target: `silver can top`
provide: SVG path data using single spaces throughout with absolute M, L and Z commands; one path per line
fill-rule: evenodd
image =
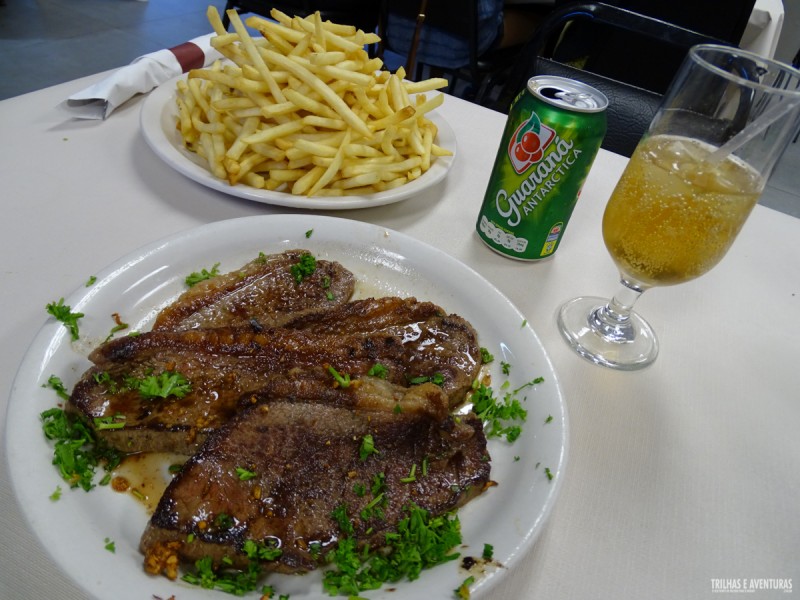
M 557 76 L 543 75 L 530 78 L 527 85 L 528 90 L 536 97 L 549 104 L 576 112 L 595 113 L 605 111 L 608 105 L 608 100 L 604 94 L 595 88 L 579 81 Z

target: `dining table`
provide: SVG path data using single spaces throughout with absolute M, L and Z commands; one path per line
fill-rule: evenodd
M 647 291 L 636 308 L 654 326 L 661 346 L 655 364 L 634 373 L 600 367 L 578 356 L 562 339 L 555 318 L 561 303 L 579 295 L 612 295 L 618 284 L 618 273 L 602 241 L 602 212 L 628 158 L 601 149 L 590 170 L 559 247 L 553 256 L 539 261 L 515 261 L 490 249 L 476 234 L 476 223 L 507 116 L 448 94 L 436 112 L 452 127 L 458 152 L 442 181 L 398 202 L 345 210 L 282 206 L 238 197 L 189 179 L 154 153 L 143 136 L 139 116 L 147 94 L 132 98 L 104 120 L 79 120 L 62 105 L 66 98 L 109 74 L 101 73 L 0 101 L 0 177 L 5 215 L 0 221 L 0 305 L 5 316 L 0 323 L 0 415 L 7 415 L 10 401 L 25 402 L 14 382 L 39 330 L 53 324 L 45 305 L 83 288 L 88 278 L 123 257 L 170 236 L 235 219 L 326 216 L 397 232 L 466 266 L 512 304 L 547 354 L 564 408 L 564 462 L 555 474 L 558 491 L 532 538 L 507 565 L 498 565 L 491 587 L 478 588 L 472 596 L 504 600 L 553 598 L 656 599 L 698 598 L 747 592 L 754 598 L 778 598 L 800 583 L 800 220 L 757 204 L 729 252 L 718 266 L 696 281 Z M 0 598 L 9 600 L 43 598 L 66 600 L 117 597 L 66 570 L 47 542 L 47 513 L 33 521 L 14 493 L 21 483 L 11 476 L 8 416 L 0 416 L 0 448 Z M 41 455 L 41 470 L 58 482 L 42 437 L 29 442 Z M 142 600 L 161 597 L 145 585 L 139 592 Z M 188 585 L 176 600 L 193 598 Z M 495 506 L 496 519 L 503 519 L 504 505 Z M 65 485 L 63 494 L 84 494 Z

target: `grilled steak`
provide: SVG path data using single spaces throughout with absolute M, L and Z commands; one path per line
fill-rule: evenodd
M 443 389 L 453 405 L 462 401 L 480 367 L 480 354 L 475 332 L 466 320 L 454 315 L 444 315 L 411 324 L 390 326 L 378 332 L 343 335 L 279 328 L 254 331 L 249 328 L 222 328 L 175 331 L 155 331 L 113 340 L 93 351 L 89 358 L 96 365 L 86 372 L 73 391 L 69 405 L 93 423 L 95 418 L 123 418 L 126 425 L 121 429 L 101 429 L 96 432 L 113 446 L 124 451 L 167 451 L 190 454 L 208 433 L 219 427 L 236 412 L 239 399 L 260 389 L 275 374 L 303 375 L 333 385 L 335 381 L 328 366 L 352 378 L 363 378 L 377 362 L 388 368 L 387 381 L 406 387 L 413 378 L 441 376 Z M 126 383 L 178 372 L 190 382 L 191 389 L 184 397 L 145 398 L 137 387 Z
M 332 385 L 329 378 L 324 380 L 310 372 L 300 372 L 270 376 L 263 387 L 256 392 L 241 397 L 237 411 L 251 406 L 277 400 L 296 402 L 317 403 L 342 408 L 369 410 L 383 410 L 391 404 L 393 409 L 405 413 L 427 412 L 442 420 L 448 414 L 449 406 L 440 406 L 439 398 L 443 393 L 440 387 L 433 388 L 428 384 L 405 387 L 397 385 L 376 377 L 369 376 L 361 378 L 348 387 Z M 435 389 L 436 395 L 430 392 Z
M 185 292 L 173 303 L 160 312 L 152 328 L 159 331 L 230 326 L 244 326 L 254 322 L 264 327 L 278 326 L 289 320 L 309 312 L 332 307 L 347 301 L 353 294 L 355 283 L 354 276 L 339 263 L 317 259 L 314 272 L 298 281 L 291 271 L 308 251 L 304 250 L 290 250 L 279 254 L 259 257 L 237 270 L 199 282 Z
M 140 542 L 148 572 L 159 573 L 166 569 L 165 555 L 192 561 L 209 555 L 217 565 L 224 559 L 241 568 L 247 562 L 241 548 L 246 540 L 279 545 L 283 553 L 278 559 L 264 564 L 265 569 L 282 572 L 303 572 L 316 568 L 318 561 L 344 534 L 332 512 L 344 509 L 353 526 L 352 537 L 375 548 L 385 545 L 385 533 L 395 528 L 411 501 L 436 516 L 456 508 L 482 492 L 489 485 L 490 464 L 481 422 L 473 413 L 456 420 L 448 415 L 448 399 L 436 385 L 424 384 L 407 393 L 425 397 L 425 401 L 400 399 L 402 404 L 419 408 L 396 412 L 397 399 L 389 394 L 382 403 L 375 394 L 366 409 L 354 398 L 352 408 L 281 399 L 249 407 L 211 435 L 168 486 Z M 376 453 L 364 456 L 360 448 L 366 435 L 371 435 Z M 242 478 L 239 469 L 245 469 L 253 478 Z M 383 477 L 383 485 L 375 489 L 371 485 Z
M 430 302 L 421 302 L 414 298 L 382 297 L 356 300 L 323 310 L 312 312 L 286 321 L 283 326 L 292 329 L 339 335 L 348 334 L 378 332 L 397 325 L 413 327 L 417 323 L 422 322 L 434 317 L 447 315 L 442 308 Z

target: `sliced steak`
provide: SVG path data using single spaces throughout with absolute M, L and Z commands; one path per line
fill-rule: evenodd
M 336 262 L 316 260 L 314 272 L 298 281 L 292 271 L 305 254 L 311 254 L 306 250 L 290 250 L 280 254 L 260 256 L 237 270 L 199 282 L 186 291 L 174 302 L 159 313 L 152 329 L 158 331 L 231 326 L 244 326 L 254 322 L 263 327 L 273 327 L 306 313 L 336 306 L 349 300 L 354 291 L 355 279 L 352 273 Z
M 428 395 L 430 410 L 395 412 L 396 399 L 389 395 L 382 404 L 374 398 L 368 410 L 357 406 L 353 409 L 299 401 L 277 400 L 249 407 L 211 435 L 168 486 L 141 539 L 140 547 L 145 556 L 145 568 L 152 572 L 162 572 L 164 548 L 190 562 L 209 555 L 218 566 L 223 560 L 241 568 L 247 562 L 241 548 L 247 540 L 280 546 L 282 556 L 263 565 L 268 570 L 296 573 L 312 570 L 344 534 L 332 512 L 344 509 L 354 529 L 348 535 L 373 548 L 385 546 L 385 536 L 406 515 L 405 508 L 412 502 L 436 515 L 455 509 L 482 492 L 489 485 L 490 465 L 481 421 L 473 414 L 455 419 L 447 414 L 447 399 L 437 386 L 426 384 L 409 393 Z M 360 449 L 366 435 L 372 436 L 376 453 L 364 456 Z M 384 484 L 372 492 L 372 484 L 382 478 Z M 243 481 L 239 468 L 249 472 Z
M 413 379 L 439 377 L 452 406 L 461 402 L 480 368 L 480 353 L 475 332 L 466 320 L 454 315 L 433 317 L 423 322 L 389 327 L 377 333 L 338 335 L 280 328 L 255 331 L 248 328 L 224 328 L 150 332 L 112 340 L 92 352 L 89 358 L 96 365 L 88 370 L 74 388 L 69 405 L 93 423 L 95 418 L 122 418 L 126 425 L 121 429 L 100 429 L 96 432 L 113 446 L 124 451 L 167 451 L 190 454 L 208 433 L 219 427 L 236 412 L 239 399 L 244 395 L 256 392 L 276 374 L 304 375 L 332 385 L 336 382 L 328 367 L 353 379 L 363 378 L 377 362 L 386 367 L 388 382 L 406 387 Z M 191 389 L 184 397 L 144 398 L 140 391 L 125 382 L 160 376 L 165 373 L 179 373 L 191 383 Z
M 277 400 L 296 402 L 317 403 L 342 408 L 369 410 L 386 410 L 391 409 L 406 414 L 427 413 L 441 420 L 447 416 L 450 408 L 448 404 L 442 404 L 440 400 L 444 394 L 441 388 L 428 383 L 406 387 L 400 386 L 379 378 L 369 376 L 360 378 L 347 387 L 332 385 L 330 378 L 322 379 L 313 373 L 303 372 L 293 372 L 269 377 L 265 385 L 256 392 L 242 396 L 239 403 L 239 410 L 255 405 Z
M 437 316 L 444 316 L 448 314 L 442 308 L 430 302 L 421 302 L 415 298 L 381 297 L 356 300 L 338 305 L 329 309 L 312 312 L 286 321 L 282 326 L 293 329 L 330 334 L 348 335 L 356 333 L 370 333 L 382 331 L 399 325 L 411 326 Z

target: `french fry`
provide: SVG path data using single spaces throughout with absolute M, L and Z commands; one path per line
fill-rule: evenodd
M 185 80 L 178 81 L 176 127 L 187 149 L 202 158 L 213 175 L 234 185 L 242 184 L 261 189 L 322 197 L 375 193 L 396 188 L 423 175 L 438 158 L 453 153 L 436 144 L 437 126 L 425 116 L 444 102 L 443 94 L 425 95 L 447 85 L 447 80 L 435 78 L 417 82 L 406 81 L 403 68 L 392 74 L 381 70 L 382 61 L 368 56 L 363 46 L 380 41 L 374 34 L 322 20 L 318 12 L 301 19 L 272 9 L 274 22 L 254 15 L 243 21 L 235 11 L 227 11 L 234 31 L 226 32 L 218 12 L 212 5 L 206 13 L 215 35 L 210 42 L 226 58 L 207 68 L 191 70 Z M 260 35 L 251 36 L 245 24 Z

